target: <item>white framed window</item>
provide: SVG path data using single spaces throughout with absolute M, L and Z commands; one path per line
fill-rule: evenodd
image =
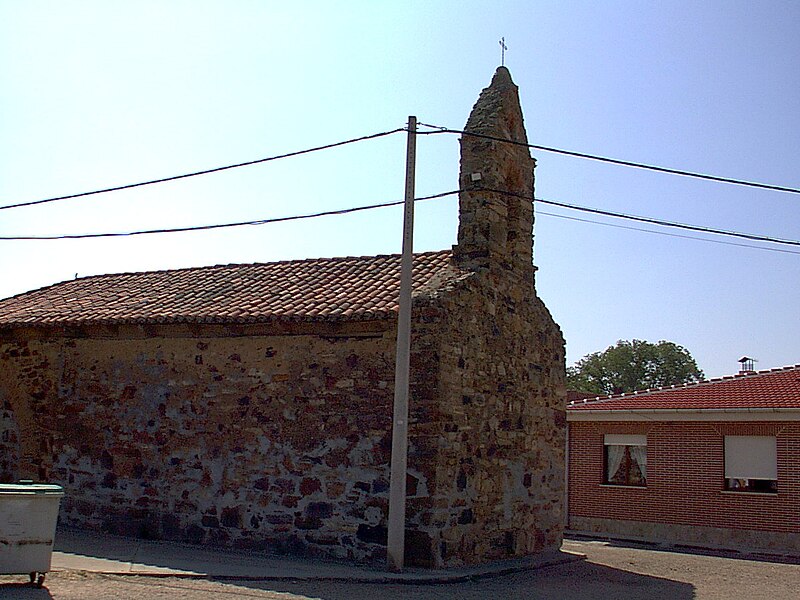
M 724 437 L 725 476 L 725 489 L 731 491 L 773 493 L 777 493 L 777 442 L 775 436 L 739 436 L 733 435 Z
M 647 476 L 647 444 L 646 435 L 616 434 L 605 434 L 604 439 L 604 483 L 612 485 L 635 486 L 642 487 L 646 486 Z

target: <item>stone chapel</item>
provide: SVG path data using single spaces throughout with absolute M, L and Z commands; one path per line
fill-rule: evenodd
M 0 300 L 0 477 L 6 481 L 27 478 L 64 485 L 61 523 L 120 534 L 270 552 L 282 551 L 368 562 L 385 560 L 400 256 L 388 255 L 218 266 L 84 277 Z M 558 550 L 565 520 L 565 354 L 561 331 L 536 293 L 532 252 L 534 161 L 530 156 L 517 89 L 506 67 L 500 67 L 472 110 L 461 140 L 460 215 L 457 244 L 451 249 L 414 255 L 409 439 L 405 564 L 436 568 L 470 565 Z

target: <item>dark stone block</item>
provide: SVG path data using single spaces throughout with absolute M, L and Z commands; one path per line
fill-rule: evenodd
M 458 491 L 465 491 L 467 484 L 467 477 L 466 473 L 462 470 L 460 470 L 456 480 L 456 483 Z
M 468 508 L 462 511 L 458 519 L 458 523 L 463 525 L 472 523 L 474 522 L 474 518 L 472 510 Z
M 407 473 L 406 478 L 406 496 L 416 496 L 418 492 L 419 481 L 416 477 L 409 473 Z
M 205 530 L 197 525 L 193 524 L 187 528 L 184 534 L 184 540 L 189 543 L 198 544 L 202 543 L 205 536 Z
M 508 556 L 512 556 L 514 554 L 515 544 L 515 535 L 513 531 L 507 531 L 495 538 L 492 542 L 493 547 L 501 551 Z
M 227 531 L 223 529 L 213 529 L 208 532 L 207 540 L 210 545 L 217 546 L 226 547 L 230 545 L 231 538 Z
M 101 456 L 100 461 L 102 468 L 108 470 L 112 470 L 114 467 L 114 463 L 113 458 L 110 453 L 106 450 L 104 450 Z
M 337 536 L 329 534 L 325 535 L 315 534 L 309 534 L 307 537 L 307 541 L 311 543 L 323 546 L 337 546 L 341 543 Z
M 223 526 L 231 528 L 242 528 L 242 521 L 240 507 L 236 506 L 237 507 L 227 507 L 222 509 L 221 514 L 220 522 Z
M 363 542 L 367 543 L 385 545 L 387 544 L 388 536 L 388 529 L 384 526 L 371 526 L 364 524 L 359 524 L 356 537 Z
M 204 515 L 201 520 L 202 526 L 209 528 L 218 528 L 220 524 L 219 520 L 216 516 L 210 515 Z
M 104 477 L 101 483 L 101 487 L 105 488 L 112 489 L 116 488 L 117 477 L 114 473 L 108 472 Z
M 161 534 L 167 539 L 175 540 L 180 539 L 182 532 L 180 521 L 176 515 L 167 513 L 161 516 Z
M 306 507 L 305 512 L 308 517 L 329 518 L 333 513 L 333 509 L 331 503 L 321 502 L 311 502 Z
M 295 492 L 295 484 L 294 480 L 286 478 L 277 478 L 274 482 L 274 486 L 277 491 L 282 494 L 289 494 Z
M 300 492 L 303 496 L 307 496 L 321 490 L 321 484 L 318 479 L 310 478 L 304 478 L 300 484 Z
M 435 565 L 432 540 L 429 534 L 423 531 L 415 530 L 406 530 L 405 535 L 405 561 L 408 566 L 428 568 L 433 568 Z
M 303 530 L 309 530 L 318 529 L 322 527 L 322 519 L 318 517 L 314 516 L 298 516 L 294 522 L 296 527 Z
M 274 549 L 271 542 L 264 540 L 255 540 L 248 538 L 241 538 L 233 541 L 233 548 L 240 550 L 246 550 L 263 553 L 269 553 Z
M 294 521 L 294 517 L 290 514 L 286 513 L 280 513 L 276 514 L 270 514 L 265 516 L 265 520 L 269 523 L 275 525 L 281 525 L 290 524 Z

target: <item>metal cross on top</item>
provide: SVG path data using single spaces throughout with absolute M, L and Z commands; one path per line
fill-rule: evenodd
M 504 37 L 500 37 L 502 38 L 498 41 L 501 47 L 501 66 L 504 66 L 504 59 L 505 51 L 508 49 L 505 43 Z

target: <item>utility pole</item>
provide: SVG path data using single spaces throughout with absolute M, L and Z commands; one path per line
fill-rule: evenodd
M 408 116 L 408 131 L 401 272 L 397 341 L 390 478 L 387 553 L 389 568 L 394 571 L 402 571 L 404 563 L 406 500 L 406 474 L 407 468 L 410 338 L 411 303 L 412 299 L 413 225 L 415 182 L 416 137 L 417 121 L 415 116 Z

